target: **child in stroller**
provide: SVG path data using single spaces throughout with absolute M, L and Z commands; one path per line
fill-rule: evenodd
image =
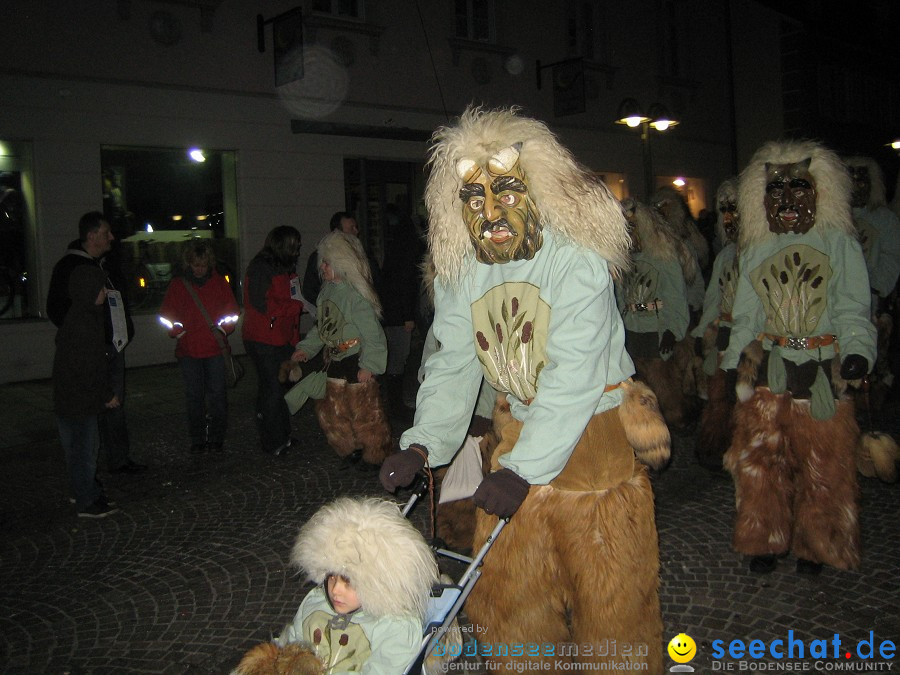
M 433 552 L 422 536 L 392 502 L 371 498 L 340 498 L 321 509 L 302 527 L 290 558 L 316 585 L 303 600 L 293 620 L 273 643 L 260 645 L 249 651 L 233 673 L 237 675 L 252 675 L 265 672 L 335 675 L 351 672 L 367 675 L 399 675 L 421 650 L 425 611 L 431 589 L 438 581 L 438 569 Z M 292 658 L 307 664 L 305 670 L 288 664 Z

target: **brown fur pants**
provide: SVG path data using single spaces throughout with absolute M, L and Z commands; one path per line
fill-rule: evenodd
M 646 663 L 650 673 L 662 673 L 662 625 L 658 595 L 659 558 L 652 489 L 644 466 L 634 461 L 630 478 L 608 490 L 580 491 L 558 489 L 549 485 L 534 486 L 485 559 L 483 573 L 465 606 L 470 621 L 484 631 L 478 638 L 487 661 L 500 665 L 499 672 L 512 672 L 521 660 L 546 662 L 553 673 L 555 663 Z M 479 548 L 498 520 L 478 508 L 475 545 Z M 503 649 L 513 650 L 518 645 L 550 645 L 555 652 L 531 656 L 502 656 Z M 625 439 L 621 428 L 619 434 L 593 434 L 592 438 Z M 614 410 L 603 423 L 622 426 Z M 601 444 L 594 449 L 599 455 L 609 450 Z
M 733 430 L 733 411 L 735 403 L 735 395 L 726 391 L 726 373 L 718 369 L 707 381 L 708 401 L 702 412 L 698 428 L 698 435 L 695 447 L 695 454 L 700 465 L 713 470 L 722 470 L 723 457 L 731 442 Z
M 797 557 L 843 569 L 856 569 L 859 563 L 858 499 L 854 451 L 860 435 L 851 400 L 838 401 L 836 414 L 830 420 L 818 421 L 810 417 L 808 401 L 793 401 L 789 394 L 774 395 L 767 387 L 757 387 L 752 398 L 736 405 L 734 438 L 723 462 L 735 481 L 736 517 L 732 546 L 739 552 L 748 555 L 781 554 L 791 551 Z
M 381 400 L 378 383 L 374 379 L 364 383 L 349 383 L 345 380 L 329 378 L 326 385 L 326 396 L 314 404 L 317 418 L 329 444 L 339 456 L 346 457 L 357 449 L 362 449 L 362 460 L 370 464 L 381 464 L 391 450 L 391 431 Z
M 638 378 L 644 381 L 653 391 L 657 397 L 660 410 L 667 424 L 671 427 L 679 427 L 687 423 L 686 414 L 686 398 L 682 391 L 682 374 L 679 370 L 675 359 L 671 358 L 665 361 L 658 358 L 635 358 L 634 362 Z

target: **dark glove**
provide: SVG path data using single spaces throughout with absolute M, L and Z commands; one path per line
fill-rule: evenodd
M 503 518 L 509 518 L 516 512 L 528 494 L 530 484 L 517 474 L 509 469 L 504 468 L 489 475 L 482 480 L 473 496 L 473 502 L 487 513 Z
M 737 400 L 736 392 L 737 376 L 737 369 L 728 369 L 723 372 L 725 372 L 725 396 L 727 402 L 733 405 Z
M 869 364 L 865 358 L 856 354 L 848 354 L 842 362 L 840 373 L 841 377 L 847 380 L 855 380 L 863 377 L 868 373 Z
M 426 451 L 424 447 L 416 445 L 389 456 L 383 462 L 379 475 L 381 483 L 387 491 L 393 493 L 399 487 L 404 487 L 408 485 L 414 480 L 416 473 L 424 467 Z M 413 449 L 413 447 L 421 448 L 423 454 Z
M 664 355 L 672 352 L 675 345 L 676 340 L 674 335 L 671 331 L 667 329 L 662 334 L 659 344 L 659 352 Z

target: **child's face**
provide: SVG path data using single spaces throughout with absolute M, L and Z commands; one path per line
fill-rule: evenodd
M 361 605 L 356 592 L 351 585 L 347 577 L 340 575 L 332 574 L 327 577 L 326 584 L 326 588 L 328 596 L 333 608 L 340 614 L 347 614 L 359 609 Z
M 320 265 L 321 273 L 321 277 L 323 281 L 336 281 L 336 276 L 333 269 L 327 261 L 323 261 Z

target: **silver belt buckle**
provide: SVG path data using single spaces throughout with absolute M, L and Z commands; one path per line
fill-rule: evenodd
M 800 337 L 787 337 L 786 345 L 785 346 L 791 349 L 798 350 L 805 350 L 807 347 L 807 339 Z

